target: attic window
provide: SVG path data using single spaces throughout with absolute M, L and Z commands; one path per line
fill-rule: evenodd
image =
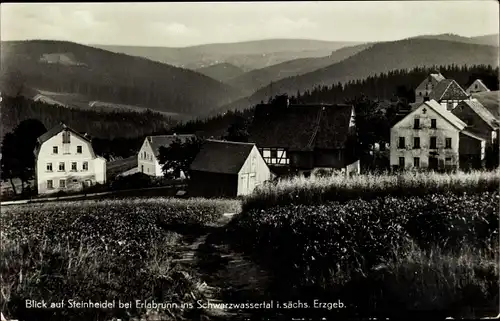
M 478 89 L 478 85 L 476 83 L 475 85 L 475 89 Z
M 68 131 L 64 131 L 63 134 L 63 144 L 69 144 L 70 142 L 70 132 Z

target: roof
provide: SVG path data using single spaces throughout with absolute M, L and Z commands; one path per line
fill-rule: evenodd
M 72 132 L 76 135 L 85 140 L 89 142 L 91 142 L 89 137 L 76 131 L 68 126 L 61 122 L 57 125 L 39 137 L 38 138 L 37 140 L 40 145 L 51 138 L 59 133 L 64 130 L 68 130 Z
M 482 141 L 486 141 L 486 139 L 479 136 L 469 131 L 463 130 L 459 133 L 464 134 L 472 138 Z
M 446 100 L 454 100 L 467 99 L 469 96 L 463 89 L 455 80 L 451 79 L 445 79 L 440 82 L 437 85 L 432 91 L 429 98 L 437 101 Z
M 201 149 L 191 164 L 190 169 L 194 171 L 200 171 L 227 174 L 238 174 L 244 164 L 255 144 L 251 143 L 245 143 L 214 140 L 206 140 Z
M 490 91 L 487 86 L 483 83 L 481 79 L 476 79 L 467 89 L 467 91 L 475 89 L 475 88 L 472 87 L 477 84 L 482 90 L 483 91 Z
M 491 114 L 492 114 L 498 119 L 500 119 L 500 91 L 496 91 L 482 92 L 474 93 L 473 92 L 472 97 L 477 99 L 485 108 L 489 110 Z
M 459 118 L 449 111 L 444 107 L 434 100 L 429 100 L 431 101 L 426 101 L 422 103 L 410 113 L 393 126 L 394 127 L 397 125 L 406 118 L 414 114 L 418 109 L 424 105 L 427 107 L 431 108 L 433 110 L 442 117 L 448 121 L 454 126 L 461 130 L 466 127 L 466 123 L 459 119 Z
M 445 80 L 445 77 L 440 73 L 431 73 L 428 77 L 417 86 L 416 90 L 425 90 L 427 89 L 426 86 L 429 81 L 431 81 L 434 86 L 443 80 Z
M 487 109 L 476 99 L 471 99 L 469 100 L 465 100 L 460 102 L 459 105 L 464 104 L 468 106 L 482 119 L 491 127 L 494 128 L 499 128 L 498 119 Z
M 291 105 L 287 107 L 275 107 L 263 104 L 256 107 L 254 119 L 249 129 L 250 135 L 250 140 L 260 147 L 279 147 L 297 151 L 303 151 L 317 149 L 339 149 L 344 148 L 348 137 L 348 132 L 353 106 L 349 105 Z
M 192 138 L 195 138 L 195 135 L 190 134 L 186 134 L 184 135 L 167 135 L 147 136 L 146 138 L 150 143 L 152 148 L 155 153 L 155 156 L 158 156 L 160 146 L 161 147 L 168 147 L 177 139 L 178 139 L 183 143 Z

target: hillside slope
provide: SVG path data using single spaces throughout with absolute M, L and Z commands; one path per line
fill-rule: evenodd
M 5 91 L 12 90 L 13 83 L 22 84 L 27 87 L 53 92 L 60 92 L 81 94 L 89 99 L 149 108 L 162 111 L 197 115 L 208 111 L 241 96 L 236 90 L 202 74 L 141 58 L 115 53 L 70 42 L 52 41 L 13 41 L 1 43 L 1 59 L 2 71 L 0 79 L 1 88 Z
M 237 77 L 245 73 L 244 70 L 234 65 L 227 63 L 220 63 L 213 65 L 209 66 L 200 68 L 195 70 L 196 72 L 200 73 L 217 80 L 221 82 L 226 83 L 230 79 Z
M 449 65 L 453 64 L 460 65 L 468 65 L 481 64 L 498 66 L 498 47 L 430 39 L 413 39 L 375 44 L 371 47 L 340 62 L 312 72 L 297 76 L 286 78 L 276 82 L 259 90 L 249 97 L 241 99 L 223 107 L 221 110 L 243 109 L 262 101 L 267 101 L 268 98 L 281 93 L 295 94 L 299 90 L 311 89 L 317 85 L 331 85 L 339 82 L 343 83 L 365 78 L 369 76 L 398 69 L 406 69 L 418 66 Z
M 235 78 L 227 80 L 227 83 L 241 90 L 247 94 L 251 94 L 258 89 L 278 80 L 285 78 L 303 74 L 328 66 L 341 61 L 371 46 L 370 44 L 363 44 L 354 46 L 344 47 L 333 52 L 328 56 L 316 58 L 304 58 L 287 61 L 282 63 L 259 69 L 253 70 Z
M 229 63 L 234 65 L 247 71 L 268 66 L 290 60 L 294 59 L 312 57 L 321 57 L 329 55 L 331 52 L 346 46 L 350 46 L 358 44 L 354 42 L 325 41 L 301 39 L 268 39 L 233 43 L 228 43 L 210 44 L 176 48 L 170 47 L 156 47 L 93 45 L 95 47 L 115 52 L 148 58 L 152 60 L 192 69 L 197 69 L 213 65 L 219 63 Z

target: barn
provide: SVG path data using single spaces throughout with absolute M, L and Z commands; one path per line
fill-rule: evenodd
M 234 197 L 247 195 L 251 194 L 256 187 L 271 179 L 271 173 L 266 163 L 254 143 L 245 143 L 214 140 L 206 140 L 190 167 L 191 172 L 190 175 L 189 192 L 190 196 L 215 197 Z

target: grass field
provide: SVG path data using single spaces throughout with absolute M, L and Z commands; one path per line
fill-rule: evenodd
M 460 172 L 454 173 L 408 172 L 401 174 L 371 174 L 348 177 L 342 175 L 321 177 L 284 179 L 275 183 L 268 184 L 261 187 L 244 201 L 244 209 L 267 208 L 278 205 L 299 204 L 319 204 L 329 201 L 345 201 L 353 199 L 368 199 L 386 196 L 416 196 L 447 192 L 458 193 L 468 193 L 499 190 L 500 182 L 500 171 L 477 171 L 468 173 Z
M 1 244 L 1 263 L 0 267 L 2 299 L 0 309 L 5 315 L 25 320 L 108 320 L 112 317 L 127 318 L 125 309 L 110 310 L 102 309 L 61 309 L 55 310 L 25 309 L 24 300 L 29 299 L 56 302 L 71 299 L 86 301 L 114 300 L 133 301 L 137 299 L 186 303 L 194 297 L 204 298 L 198 289 L 199 284 L 196 272 L 180 263 L 174 262 L 178 248 L 183 245 L 183 233 L 202 228 L 220 218 L 224 212 L 239 211 L 239 201 L 193 199 L 187 200 L 153 198 L 144 199 L 68 202 L 26 205 L 2 208 Z M 178 318 L 185 317 L 188 311 L 174 310 L 168 311 Z M 144 314 L 144 309 L 128 311 L 136 315 Z
M 371 316 L 403 318 L 458 317 L 477 317 L 497 315 L 499 298 L 499 178 L 499 172 L 476 172 L 472 173 L 440 174 L 408 173 L 399 176 L 368 175 L 349 178 L 345 177 L 301 178 L 286 180 L 262 188 L 244 201 L 242 213 L 227 226 L 226 240 L 271 270 L 277 283 L 274 298 L 281 301 L 316 299 L 330 301 L 340 299 L 348 308 L 329 311 L 311 310 L 292 311 L 289 316 L 317 316 L 336 317 Z

